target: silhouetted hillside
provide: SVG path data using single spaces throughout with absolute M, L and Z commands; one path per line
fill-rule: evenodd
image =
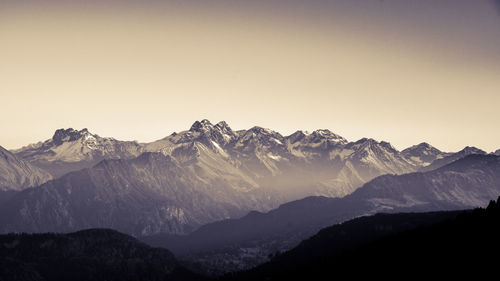
M 80 281 L 117 280 L 151 281 L 158 280 L 199 280 L 200 278 L 179 265 L 172 253 L 167 250 L 159 248 L 152 248 L 127 235 L 109 229 L 91 229 L 68 234 L 9 234 L 0 236 L 0 281 L 35 281 L 48 280 L 53 281 L 62 280 Z
M 499 244 L 500 230 L 500 203 L 491 201 L 487 209 L 476 209 L 471 211 L 412 214 L 379 215 L 354 220 L 335 226 L 324 229 L 292 250 L 277 256 L 271 261 L 251 270 L 226 276 L 224 280 L 331 280 L 344 277 L 355 278 L 363 277 L 392 279 L 452 277 L 480 276 L 495 270 L 496 254 L 500 248 Z M 421 225 L 415 229 L 414 225 Z

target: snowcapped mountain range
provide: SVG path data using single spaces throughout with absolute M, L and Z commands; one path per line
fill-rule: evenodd
M 342 197 L 352 193 L 366 182 L 385 174 L 406 174 L 430 167 L 437 168 L 470 154 L 477 153 L 479 149 L 467 148 L 458 153 L 444 153 L 425 143 L 411 147 L 400 152 L 389 143 L 365 138 L 352 142 L 328 130 L 317 130 L 311 133 L 298 131 L 288 136 L 258 126 L 245 130 L 233 131 L 224 120 L 214 125 L 208 119 L 194 122 L 189 130 L 172 134 L 160 140 L 149 143 L 125 142 L 92 134 L 87 130 L 59 129 L 51 139 L 16 150 L 14 156 L 38 171 L 48 171 L 55 179 L 49 181 L 51 175 L 40 176 L 31 184 L 21 185 L 7 184 L 4 189 L 18 190 L 25 189 L 0 207 L 2 231 L 71 231 L 93 227 L 109 227 L 135 235 L 149 235 L 157 233 L 186 234 L 205 224 L 224 219 L 240 217 L 252 210 L 266 212 L 284 203 L 310 196 Z
M 91 167 L 104 159 L 131 159 L 145 152 L 160 152 L 165 155 L 169 155 L 183 163 L 203 163 L 213 171 L 217 166 L 219 170 L 230 171 L 241 180 L 243 189 L 267 186 L 286 188 L 296 198 L 308 195 L 342 196 L 348 194 L 365 182 L 377 176 L 388 173 L 397 174 L 411 172 L 430 164 L 434 160 L 447 155 L 425 143 L 400 152 L 395 149 L 387 142 L 378 142 L 372 139 L 362 139 L 352 143 L 328 130 L 318 130 L 311 133 L 299 131 L 289 136 L 284 136 L 271 130 L 259 127 L 254 127 L 248 130 L 233 131 L 224 120 L 214 125 L 207 120 L 194 122 L 189 130 L 173 134 L 162 139 L 151 143 L 143 143 L 119 141 L 112 138 L 103 138 L 86 130 L 62 129 L 56 131 L 52 139 L 30 145 L 14 151 L 17 156 L 40 168 L 49 172 L 56 178 L 69 172 Z M 309 185 L 309 190 L 299 190 L 305 185 Z

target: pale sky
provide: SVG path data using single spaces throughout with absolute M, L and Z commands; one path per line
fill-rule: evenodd
M 329 129 L 352 141 L 365 137 L 388 141 L 400 150 L 425 140 L 443 151 L 458 151 L 468 144 L 491 152 L 500 148 L 500 6 L 489 0 L 317 0 L 303 1 L 295 0 L 133 1 L 111 1 L 3 0 L 0 4 L 0 96 L 2 103 L 0 114 L 0 145 L 12 149 L 50 138 L 57 128 L 88 128 L 91 132 L 124 140 L 152 141 L 189 128 L 194 121 L 206 118 L 214 123 L 225 119 L 233 129 L 247 129 L 257 124 L 287 135 L 299 130 Z

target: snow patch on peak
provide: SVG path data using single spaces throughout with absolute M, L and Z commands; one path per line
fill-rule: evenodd
M 267 154 L 268 157 L 276 161 L 277 161 L 281 160 L 282 157 L 278 155 L 275 155 L 270 152 Z
M 283 143 L 279 140 L 275 138 L 272 138 L 273 141 L 280 145 L 283 145 Z
M 255 133 L 260 134 L 271 134 L 275 133 L 271 130 L 270 129 L 257 126 L 255 126 L 253 127 L 248 131 Z
M 211 142 L 212 144 L 221 155 L 227 158 L 230 156 L 221 148 L 221 147 L 218 143 L 212 140 Z

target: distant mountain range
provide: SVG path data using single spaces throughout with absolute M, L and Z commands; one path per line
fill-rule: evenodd
M 17 183 L 12 178 L 13 172 L 2 173 L 5 183 L 3 189 L 18 193 L 0 197 L 0 231 L 24 231 L 29 232 L 52 231 L 72 231 L 95 227 L 109 227 L 131 234 L 141 236 L 158 233 L 187 234 L 205 224 L 230 218 L 238 218 L 251 211 L 267 212 L 284 203 L 310 196 L 342 197 L 350 194 L 365 183 L 383 174 L 402 174 L 423 170 L 427 167 L 437 168 L 470 154 L 485 152 L 472 148 L 467 148 L 457 153 L 444 153 L 425 143 L 411 147 L 400 152 L 388 143 L 364 138 L 353 143 L 327 130 L 319 130 L 309 133 L 300 131 L 288 136 L 260 127 L 254 127 L 247 130 L 234 131 L 223 121 L 214 125 L 206 119 L 194 123 L 189 130 L 173 134 L 152 143 L 125 142 L 92 134 L 87 130 L 59 129 L 51 139 L 16 150 L 9 157 L 31 168 Z M 6 169 L 14 170 L 9 161 Z
M 0 233 L 15 232 L 70 232 L 91 228 L 110 228 L 138 237 L 152 245 L 167 247 L 198 271 L 219 274 L 232 270 L 246 269 L 266 261 L 273 253 L 290 249 L 322 228 L 362 216 L 383 212 L 419 212 L 466 209 L 484 205 L 500 194 L 500 151 L 489 154 L 470 146 L 456 153 L 442 152 L 425 142 L 399 151 L 387 142 L 365 138 L 352 142 L 328 130 L 317 130 L 311 133 L 298 131 L 288 136 L 260 127 L 234 131 L 223 121 L 214 125 L 208 119 L 194 122 L 190 129 L 150 143 L 126 142 L 93 134 L 87 130 L 59 129 L 51 139 L 10 152 L 0 147 Z

